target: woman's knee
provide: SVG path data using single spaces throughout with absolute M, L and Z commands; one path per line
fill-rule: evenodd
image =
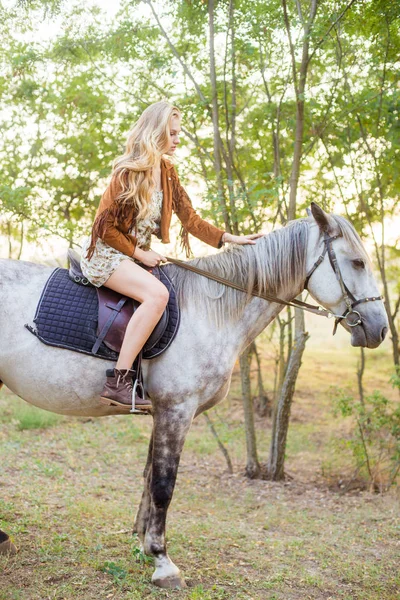
M 161 283 L 160 289 L 157 295 L 157 299 L 163 309 L 165 308 L 168 302 L 169 298 L 169 292 L 165 285 Z
M 151 304 L 155 309 L 162 312 L 165 308 L 168 302 L 169 298 L 169 293 L 165 285 L 160 283 L 154 290 L 147 294 L 144 300 L 147 304 Z

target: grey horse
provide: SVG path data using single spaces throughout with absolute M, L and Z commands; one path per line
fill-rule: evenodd
M 223 400 L 228 392 L 232 373 L 238 354 L 283 310 L 281 305 L 227 287 L 174 265 L 167 265 L 167 272 L 175 285 L 181 305 L 181 325 L 175 341 L 163 355 L 144 364 L 145 387 L 154 405 L 152 436 L 144 476 L 144 489 L 134 528 L 140 539 L 145 553 L 154 557 L 155 565 L 152 582 L 161 587 L 172 588 L 185 586 L 181 572 L 166 553 L 165 530 L 167 511 L 173 494 L 181 452 L 193 418 Z M 191 261 L 194 265 L 227 278 L 250 289 L 256 284 L 260 291 L 288 300 L 296 297 L 304 288 L 307 274 L 313 270 L 307 288 L 318 303 L 339 316 L 347 309 L 341 283 L 329 258 L 317 262 L 325 246 L 324 238 L 337 236 L 331 243 L 343 281 L 356 299 L 370 297 L 379 301 L 358 303 L 357 312 L 362 322 L 357 325 L 342 319 L 342 324 L 351 334 L 351 345 L 375 348 L 383 341 L 388 328 L 387 318 L 365 249 L 353 227 L 342 217 L 328 214 L 312 203 L 310 216 L 296 221 L 259 239 L 256 245 L 230 247 L 215 255 Z M 42 290 L 52 268 L 27 262 L 0 259 L 0 380 L 17 395 L 35 406 L 64 415 L 95 416 L 114 414 L 116 409 L 99 403 L 106 368 L 111 368 L 113 363 L 63 349 L 46 346 L 24 328 L 24 323 L 31 323 Z M 0 531 L 0 542 L 8 536 Z

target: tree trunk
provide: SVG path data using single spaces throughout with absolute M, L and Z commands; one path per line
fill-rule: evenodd
M 12 247 L 11 238 L 12 240 L 11 231 L 11 225 L 9 221 L 7 223 L 8 247 L 8 258 L 11 259 L 12 259 Z
M 213 131 L 214 153 L 214 165 L 217 179 L 218 199 L 221 206 L 225 227 L 227 232 L 231 232 L 231 224 L 225 200 L 221 161 L 222 147 L 219 126 L 219 115 L 215 59 L 214 40 L 215 36 L 214 27 L 214 0 L 209 0 L 208 4 L 209 24 L 209 47 L 210 69 L 210 77 L 212 96 L 212 113 Z
M 360 360 L 358 364 L 357 371 L 357 378 L 360 402 L 364 407 L 364 397 L 363 378 L 365 367 L 365 355 L 364 348 L 361 347 L 360 352 Z
M 256 437 L 254 421 L 254 415 L 253 404 L 251 394 L 250 369 L 250 349 L 246 348 L 240 357 L 240 366 L 241 378 L 242 396 L 245 424 L 247 459 L 245 471 L 247 477 L 253 479 L 259 477 L 261 472 L 257 454 Z
M 295 317 L 296 325 L 295 340 L 292 348 L 285 378 L 278 401 L 275 408 L 273 432 L 271 440 L 269 461 L 268 464 L 268 478 L 275 481 L 284 479 L 284 466 L 287 435 L 292 401 L 296 383 L 306 342 L 309 336 L 304 330 L 304 315 L 300 309 L 296 309 L 296 313 Z
M 275 409 L 268 470 L 268 478 L 275 480 L 283 479 L 286 443 L 291 406 L 297 378 L 306 342 L 309 336 L 305 331 L 304 313 L 299 309 L 295 309 L 295 340 L 290 352 L 284 379 Z M 292 221 L 296 216 L 296 207 L 297 193 L 303 147 L 304 127 L 305 87 L 309 63 L 309 50 L 310 36 L 317 9 L 317 0 L 311 0 L 308 21 L 305 22 L 299 3 L 297 4 L 299 21 L 303 24 L 303 34 L 302 55 L 299 72 L 297 72 L 295 49 L 292 39 L 291 28 L 287 8 L 286 0 L 282 0 L 283 14 L 288 39 L 292 65 L 293 83 L 296 99 L 296 121 L 293 159 L 290 180 L 290 187 L 289 204 L 287 218 Z
M 21 230 L 20 241 L 20 245 L 18 254 L 17 259 L 20 260 L 22 253 L 24 238 L 24 221 L 21 221 Z
M 258 395 L 256 399 L 255 409 L 258 416 L 263 417 L 270 416 L 272 408 L 270 399 L 266 393 L 264 387 L 262 376 L 261 362 L 257 347 L 254 340 L 250 346 L 250 354 L 255 356 L 257 364 L 257 377 Z
M 285 332 L 286 322 L 284 321 L 278 316 L 277 318 L 279 326 L 279 361 L 278 376 L 277 395 L 279 395 L 284 381 L 286 367 L 285 352 Z
M 231 30 L 231 68 L 232 72 L 231 89 L 231 113 L 229 119 L 229 111 L 226 109 L 227 134 L 228 139 L 228 131 L 230 125 L 230 137 L 227 141 L 228 152 L 224 152 L 222 140 L 220 142 L 222 147 L 224 159 L 226 166 L 226 172 L 230 203 L 230 213 L 233 233 L 239 236 L 239 226 L 235 201 L 235 194 L 233 168 L 233 158 L 236 141 L 235 134 L 236 136 L 236 64 L 235 41 L 234 6 L 234 0 L 230 0 L 229 7 L 229 24 L 228 31 Z M 226 84 L 225 86 L 225 95 L 226 93 Z
M 384 290 L 385 296 L 384 302 L 387 314 L 389 326 L 391 337 L 393 356 L 393 361 L 395 366 L 399 367 L 400 363 L 400 359 L 399 340 L 398 334 L 395 322 L 392 315 L 390 302 L 389 298 L 389 288 L 387 282 L 386 276 L 386 272 L 383 270 L 381 274 L 384 286 Z

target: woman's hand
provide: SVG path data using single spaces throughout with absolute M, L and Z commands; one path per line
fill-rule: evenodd
M 162 262 L 167 262 L 166 258 L 160 254 L 152 250 L 145 251 L 140 249 L 141 248 L 136 248 L 133 256 L 142 263 L 146 266 L 153 267 L 158 266 Z
M 257 242 L 253 241 L 265 235 L 262 233 L 253 234 L 240 236 L 233 235 L 229 233 L 225 232 L 222 237 L 222 242 L 235 243 L 240 245 L 251 244 L 253 245 Z

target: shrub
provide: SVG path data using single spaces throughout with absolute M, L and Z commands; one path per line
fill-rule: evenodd
M 353 426 L 347 440 L 342 440 L 343 444 L 350 448 L 354 459 L 352 480 L 357 478 L 365 481 L 371 490 L 378 491 L 386 491 L 396 482 L 400 469 L 400 408 L 399 404 L 389 400 L 380 391 L 375 391 L 362 401 L 350 395 L 345 390 L 338 388 L 334 394 L 335 414 L 353 420 Z M 391 379 L 392 385 L 400 390 L 400 372 L 397 372 Z

